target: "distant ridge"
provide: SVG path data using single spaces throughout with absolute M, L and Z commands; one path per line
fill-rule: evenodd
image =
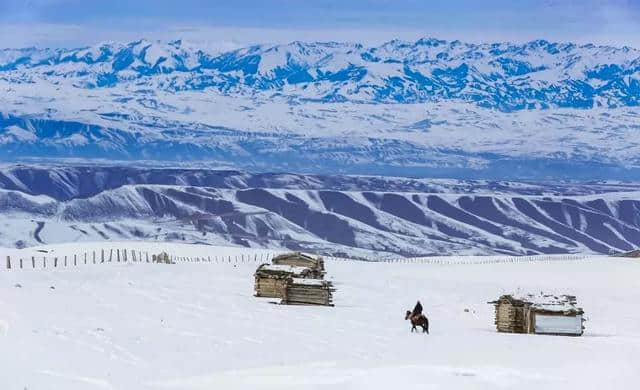
M 89 88 L 109 87 L 143 81 L 158 89 L 174 91 L 211 89 L 224 94 L 254 94 L 266 91 L 277 92 L 301 101 L 380 103 L 411 103 L 454 99 L 473 103 L 479 106 L 507 111 L 537 108 L 565 107 L 578 108 L 636 106 L 640 100 L 640 51 L 626 46 L 621 48 L 588 44 L 559 43 L 537 40 L 521 44 L 505 43 L 474 44 L 423 37 L 415 42 L 393 40 L 378 46 L 336 42 L 296 42 L 278 45 L 255 45 L 227 52 L 214 52 L 186 44 L 180 40 L 168 42 L 135 41 L 130 43 L 111 43 L 75 49 L 7 49 L 0 51 L 0 75 L 29 70 L 23 77 L 11 78 L 16 82 L 26 82 L 35 75 L 51 81 L 60 78 L 73 81 L 76 87 Z

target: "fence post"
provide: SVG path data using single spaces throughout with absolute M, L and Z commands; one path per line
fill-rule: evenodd
M 113 251 L 114 250 L 110 249 L 109 260 L 109 262 L 112 262 L 112 259 Z
M 6 265 L 7 269 L 11 269 L 11 261 L 10 256 L 7 256 Z
M 67 267 L 67 257 L 65 254 L 64 259 L 64 267 Z
M 77 266 L 77 256 L 78 255 L 74 254 L 74 266 Z
M 20 257 L 19 264 L 20 269 L 24 268 L 23 267 L 23 259 L 21 258 Z
M 120 251 L 121 250 L 117 249 L 117 262 L 120 262 Z
M 136 260 L 135 251 L 133 250 L 131 251 L 132 255 L 132 262 L 136 262 Z
M 96 250 L 92 251 L 92 260 L 93 264 L 96 264 L 96 255 L 95 251 Z
M 56 257 L 54 257 L 54 268 L 58 267 L 57 266 L 57 262 L 58 258 Z
M 36 269 L 35 268 L 35 257 L 32 256 L 31 261 L 32 259 L 32 268 Z
M 86 266 L 87 262 L 87 254 L 85 251 L 84 256 L 84 263 Z
M 104 249 L 101 249 L 101 263 L 104 263 L 105 261 L 105 256 Z
M 127 254 L 127 250 L 125 249 L 123 249 L 123 252 L 124 262 L 127 262 L 128 258 Z
M 146 256 L 146 262 L 149 263 L 149 256 L 148 252 L 145 252 Z

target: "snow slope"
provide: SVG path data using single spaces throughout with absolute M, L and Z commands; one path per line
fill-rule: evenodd
M 301 249 L 325 254 L 357 256 L 397 256 L 565 253 L 608 253 L 612 250 L 627 251 L 640 246 L 640 186 L 633 182 L 538 182 L 435 180 L 381 177 L 262 174 L 201 169 L 169 169 L 113 167 L 10 166 L 0 170 L 0 245 L 19 247 L 65 242 L 131 240 L 171 241 L 252 247 Z
M 416 389 L 566 389 L 632 388 L 638 380 L 637 353 L 640 347 L 640 314 L 631 309 L 640 298 L 640 263 L 634 260 L 593 257 L 586 260 L 496 264 L 412 264 L 327 261 L 326 269 L 336 285 L 335 308 L 273 305 L 252 295 L 254 263 L 225 264 L 182 263 L 174 265 L 130 264 L 102 264 L 63 270 L 0 270 L 0 389 L 37 389 L 314 389 L 397 388 Z M 492 307 L 485 302 L 516 289 L 575 294 L 588 319 L 585 335 L 578 338 L 495 333 Z M 431 321 L 431 335 L 411 334 L 403 315 L 420 298 Z M 173 245 L 162 248 L 184 255 L 199 256 L 216 253 L 246 253 L 241 249 Z M 61 254 L 85 250 L 72 244 L 42 248 Z M 141 251 L 158 244 L 140 243 Z

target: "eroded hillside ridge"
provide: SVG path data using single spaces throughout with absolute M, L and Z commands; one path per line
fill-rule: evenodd
M 282 174 L 252 174 L 235 171 L 221 171 L 111 167 L 46 167 L 13 166 L 3 168 L 0 179 L 0 242 L 6 246 L 19 246 L 75 240 L 106 240 L 139 239 L 212 243 L 231 243 L 247 246 L 298 249 L 337 254 L 392 254 L 406 256 L 462 254 L 607 253 L 613 250 L 628 250 L 640 246 L 640 185 L 632 183 L 610 182 L 574 183 L 551 183 L 392 178 L 356 176 L 322 176 Z

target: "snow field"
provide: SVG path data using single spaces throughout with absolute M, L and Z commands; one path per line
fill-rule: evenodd
M 0 271 L 0 389 L 325 389 L 387 389 L 392 386 L 413 389 L 489 389 L 632 388 L 639 378 L 636 353 L 640 350 L 640 313 L 633 309 L 640 298 L 640 261 L 592 256 L 581 260 L 475 264 L 463 258 L 452 264 L 378 263 L 327 260 L 326 269 L 336 288 L 334 308 L 273 305 L 271 300 L 253 297 L 253 274 L 257 263 L 180 263 L 175 265 L 119 263 L 61 269 Z M 516 289 L 575 294 L 588 319 L 585 335 L 577 338 L 550 336 L 498 334 L 493 324 L 493 307 L 485 302 Z M 150 243 L 137 243 L 139 249 L 194 257 L 203 252 L 232 255 L 257 253 L 249 249 Z M 404 311 L 413 307 L 416 299 L 420 299 L 431 322 L 431 335 L 411 334 L 409 322 L 403 321 Z M 84 251 L 87 244 L 66 244 L 39 248 L 61 253 Z

